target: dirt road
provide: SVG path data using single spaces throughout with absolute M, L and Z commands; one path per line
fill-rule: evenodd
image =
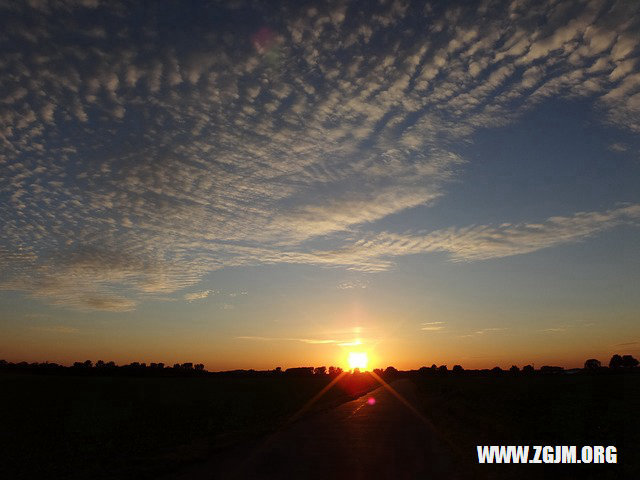
M 400 401 L 387 389 L 380 387 L 369 394 L 325 412 L 318 413 L 291 424 L 252 447 L 221 455 L 171 478 L 178 480 L 195 479 L 348 479 L 352 480 L 393 479 L 460 479 L 464 477 L 458 468 L 451 452 L 426 420 Z M 413 385 L 409 380 L 400 380 L 391 385 L 410 404 L 415 404 Z

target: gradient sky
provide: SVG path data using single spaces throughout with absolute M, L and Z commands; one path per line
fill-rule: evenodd
M 1 0 L 0 13 L 0 359 L 70 363 L 77 360 L 204 362 L 208 369 L 292 367 L 302 365 L 344 365 L 349 351 L 369 351 L 372 367 L 414 368 L 435 363 L 479 368 L 531 363 L 579 366 L 590 356 L 606 362 L 613 353 L 640 354 L 640 1 L 331 2 L 156 2 Z

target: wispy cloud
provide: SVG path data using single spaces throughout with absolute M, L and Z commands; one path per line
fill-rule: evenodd
M 385 263 L 390 257 L 438 252 L 446 252 L 453 261 L 478 261 L 524 254 L 556 246 L 582 241 L 601 232 L 623 225 L 637 225 L 640 218 L 640 206 L 635 204 L 600 212 L 581 212 L 569 217 L 552 217 L 537 223 L 506 223 L 499 225 L 476 225 L 459 228 L 454 227 L 421 235 L 389 233 L 383 232 L 358 241 L 348 247 L 326 252 L 312 252 L 318 259 L 317 263 L 325 262 L 367 268 L 378 265 L 381 270 L 389 267 Z M 311 263 L 313 256 L 308 256 L 307 261 Z
M 189 302 L 206 298 L 212 294 L 212 293 L 216 293 L 211 290 L 205 290 L 203 291 L 188 293 L 184 295 L 184 299 L 188 301 Z
M 337 287 L 338 289 L 345 290 L 362 289 L 366 289 L 368 285 L 368 281 L 358 280 L 351 280 L 349 281 L 345 281 L 338 284 Z
M 498 332 L 504 331 L 508 329 L 504 328 L 486 328 L 474 332 L 475 334 L 480 335 L 484 335 L 485 333 Z
M 609 145 L 608 149 L 615 152 L 626 152 L 629 148 L 630 147 L 626 144 L 617 142 L 619 143 L 614 143 Z
M 444 322 L 440 321 L 435 321 L 437 322 L 425 322 L 421 323 L 421 325 L 420 329 L 424 331 L 439 331 L 445 329 Z
M 361 345 L 362 341 L 358 339 L 352 341 L 348 341 L 333 339 L 304 338 L 271 337 L 255 336 L 237 336 L 236 339 L 244 340 L 267 341 L 288 341 L 299 342 L 309 344 L 316 344 L 320 345 L 325 344 L 334 344 L 338 346 L 352 346 Z
M 79 329 L 72 327 L 61 325 L 55 325 L 51 326 L 34 326 L 28 327 L 32 330 L 40 332 L 53 333 L 65 334 L 69 334 L 78 333 Z
M 484 328 L 467 334 L 459 335 L 460 338 L 468 338 L 480 336 L 483 336 L 487 334 L 491 334 L 495 333 L 504 332 L 508 330 L 507 328 L 501 327 L 494 327 L 492 328 Z

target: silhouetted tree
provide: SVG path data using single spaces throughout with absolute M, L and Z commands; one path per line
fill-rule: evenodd
M 599 360 L 595 359 L 589 359 L 585 361 L 584 365 L 584 369 L 586 370 L 593 371 L 597 370 L 602 367 L 601 366 L 601 362 Z
M 314 374 L 317 375 L 325 375 L 327 370 L 326 366 L 322 366 L 320 367 L 316 367 L 314 370 Z
M 454 365 L 452 369 L 452 372 L 455 373 L 461 373 L 465 370 L 464 369 L 461 365 Z
M 375 368 L 373 371 L 376 375 L 380 376 L 384 375 L 384 373 L 383 369 L 379 368 Z
M 181 368 L 181 365 L 179 363 L 175 363 L 173 366 L 173 369 L 178 370 L 182 369 Z
M 189 370 L 193 369 L 193 363 L 191 362 L 186 362 L 182 364 L 182 369 L 185 370 Z
M 555 366 L 542 366 L 540 369 L 540 373 L 547 374 L 558 374 L 563 372 L 564 368 L 563 367 Z
M 302 376 L 312 376 L 313 374 L 314 368 L 312 367 L 297 367 L 293 368 L 288 368 L 285 372 L 285 374 L 289 375 Z
M 622 367 L 623 363 L 622 357 L 618 354 L 614 354 L 610 360 L 609 365 L 610 368 L 614 369 Z
M 527 365 L 522 368 L 522 372 L 525 374 L 530 374 L 534 373 L 535 370 L 533 366 L 531 365 Z
M 445 374 L 449 371 L 448 370 L 446 365 L 442 365 L 438 367 L 437 371 L 441 374 Z
M 623 355 L 622 358 L 622 365 L 623 367 L 632 368 L 636 367 L 639 365 L 639 361 L 637 359 L 630 355 Z
M 87 368 L 92 368 L 93 364 L 91 360 L 86 360 L 84 363 L 84 367 Z
M 281 374 L 282 372 L 282 367 L 279 366 L 275 368 L 274 373 L 277 374 Z
M 491 369 L 491 371 L 492 374 L 500 374 L 504 371 L 498 366 L 495 367 Z
M 385 370 L 384 375 L 388 377 L 393 377 L 397 375 L 398 374 L 398 370 L 394 367 L 392 366 L 388 366 Z
M 102 360 L 98 360 L 95 365 L 96 368 L 104 368 L 105 366 L 105 362 Z
M 430 369 L 432 372 L 436 372 L 437 368 L 436 364 L 432 364 L 430 368 Z
M 521 371 L 520 370 L 517 365 L 512 365 L 509 370 L 511 374 L 517 374 Z
M 196 371 L 200 372 L 204 371 L 204 365 L 200 363 L 195 365 L 194 368 Z
M 116 368 L 116 365 L 114 361 L 110 361 L 106 363 L 105 367 L 108 368 Z

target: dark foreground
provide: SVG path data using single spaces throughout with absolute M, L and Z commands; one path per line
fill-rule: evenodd
M 129 376 L 51 375 L 0 373 L 0 479 L 152 479 L 161 474 L 207 458 L 214 452 L 261 436 L 273 431 L 283 424 L 331 381 L 328 375 L 305 377 L 281 375 L 277 377 L 227 376 L 159 377 Z M 307 413 L 333 407 L 357 397 L 378 385 L 368 374 L 347 376 L 312 406 Z
M 402 403 L 386 388 L 380 387 L 365 396 L 330 410 L 322 412 L 288 426 L 250 447 L 220 455 L 177 476 L 169 476 L 166 480 L 213 479 L 344 479 L 360 480 L 381 478 L 396 479 L 451 479 L 468 478 L 428 420 Z M 413 384 L 407 378 L 392 382 L 392 388 L 413 406 L 417 403 Z
M 556 375 L 422 375 L 412 372 L 385 378 L 407 402 L 398 400 L 369 374 L 347 375 L 301 415 L 301 408 L 331 381 L 330 376 L 242 378 L 206 376 L 189 378 L 102 377 L 14 374 L 0 374 L 0 478 L 139 479 L 284 478 L 467 478 L 490 479 L 582 478 L 615 479 L 640 478 L 638 451 L 640 447 L 640 377 L 637 373 Z M 618 449 L 618 465 L 478 465 L 475 445 L 615 445 Z

